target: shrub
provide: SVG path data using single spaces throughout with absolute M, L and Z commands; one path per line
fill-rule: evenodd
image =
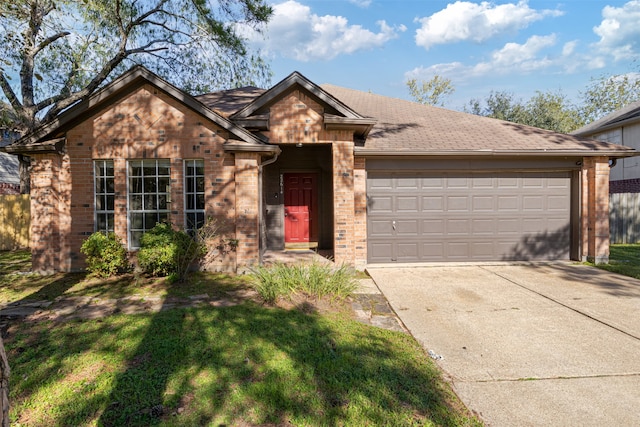
M 129 270 L 129 263 L 127 257 L 127 251 L 123 246 L 119 238 L 112 232 L 106 234 L 102 232 L 95 232 L 86 239 L 83 243 L 80 250 L 82 254 L 86 255 L 87 270 L 96 275 L 103 277 L 108 277 Z
M 288 296 L 292 293 L 302 292 L 315 297 L 331 296 L 338 298 L 344 298 L 350 295 L 357 287 L 354 269 L 344 265 L 336 268 L 330 265 L 317 263 L 288 265 L 277 263 L 270 266 L 260 266 L 252 270 L 252 282 L 255 289 L 266 302 L 271 303 L 275 302 L 278 298 Z
M 180 279 L 184 278 L 192 262 L 198 257 L 206 252 L 206 247 L 196 242 L 186 232 L 174 230 L 169 223 L 158 223 L 153 228 L 142 235 L 140 242 L 140 248 L 137 255 L 139 264 L 142 270 L 146 273 L 158 276 L 174 275 Z

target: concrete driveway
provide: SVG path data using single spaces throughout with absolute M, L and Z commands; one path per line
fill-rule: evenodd
M 497 426 L 623 426 L 640 425 L 640 281 L 586 266 L 559 263 L 523 265 L 462 265 L 393 268 L 373 267 L 367 270 L 407 328 L 424 347 L 442 358 L 437 362 L 450 378 L 456 392 L 469 408 L 478 413 L 488 425 Z

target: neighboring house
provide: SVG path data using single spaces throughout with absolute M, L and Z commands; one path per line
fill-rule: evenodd
M 640 242 L 640 160 L 637 156 L 621 159 L 612 163 L 609 186 L 611 219 L 611 239 L 613 243 L 635 243 Z M 573 132 L 575 136 L 591 138 L 640 150 L 640 100 L 612 113 Z
M 89 98 L 7 148 L 10 152 L 27 154 L 32 158 L 31 185 L 32 215 L 31 240 L 35 271 L 74 270 L 85 266 L 79 249 L 83 240 L 95 230 L 113 230 L 132 251 L 138 247 L 140 236 L 158 221 L 167 220 L 181 228 L 191 229 L 206 217 L 218 218 L 230 225 L 226 236 L 238 240 L 237 250 L 213 262 L 211 268 L 241 270 L 261 262 L 263 251 L 290 248 L 316 248 L 329 252 L 336 263 L 356 265 L 428 261 L 461 261 L 593 259 L 599 262 L 608 260 L 608 185 L 610 160 L 637 154 L 628 147 L 569 136 L 530 127 L 333 86 L 319 86 L 295 72 L 268 90 L 245 88 L 192 97 L 141 67 L 135 67 Z
M 0 152 L 0 195 L 19 194 L 20 192 L 19 165 L 18 157 L 4 152 Z M 0 128 L 0 149 L 10 144 L 19 138 L 19 133 L 6 128 Z

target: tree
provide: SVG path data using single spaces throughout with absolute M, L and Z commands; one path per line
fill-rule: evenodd
M 527 101 L 524 111 L 524 119 L 521 123 L 561 133 L 569 133 L 585 124 L 578 108 L 572 105 L 568 100 L 565 94 L 559 91 L 555 92 L 548 91 L 544 92 L 537 91 L 535 95 Z
M 465 107 L 463 111 L 482 116 L 489 117 L 512 122 L 522 122 L 524 115 L 524 106 L 521 100 L 515 100 L 513 94 L 505 91 L 491 91 L 489 95 L 484 101 L 484 106 L 482 100 L 476 99 L 469 100 L 469 108 Z
M 419 82 L 415 78 L 407 80 L 406 84 L 413 99 L 417 102 L 421 104 L 437 106 L 444 106 L 444 99 L 455 92 L 455 88 L 453 87 L 450 79 L 435 75 L 433 78 L 427 81 L 422 80 Z
M 268 78 L 268 69 L 260 58 L 250 53 L 240 32 L 243 24 L 260 31 L 271 15 L 273 9 L 263 0 L 0 0 L 0 41 L 4 50 L 0 63 L 0 88 L 16 120 L 15 127 L 26 132 L 55 117 L 64 110 L 89 96 L 112 78 L 134 64 L 143 64 L 160 75 L 171 77 L 172 82 L 188 91 L 207 91 L 213 88 L 237 86 Z
M 636 75 L 625 74 L 625 75 L 602 76 L 596 79 L 592 78 L 585 91 L 581 93 L 582 103 L 581 114 L 585 123 L 592 122 L 633 102 L 640 100 L 640 76 Z
M 479 99 L 472 99 L 469 103 L 469 108 L 465 108 L 466 112 L 541 128 L 563 133 L 568 133 L 578 128 L 584 124 L 579 109 L 571 104 L 562 92 L 538 92 L 526 102 L 515 100 L 513 94 L 506 92 L 492 92 L 484 101 L 484 107 Z

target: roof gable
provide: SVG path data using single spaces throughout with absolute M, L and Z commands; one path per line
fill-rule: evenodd
M 602 118 L 590 123 L 571 133 L 573 135 L 581 136 L 592 135 L 614 127 L 618 127 L 628 123 L 640 121 L 640 101 L 637 101 L 607 115 Z
M 229 118 L 241 124 L 254 122 L 253 118 L 264 118 L 267 109 L 295 89 L 300 89 L 324 107 L 324 121 L 326 128 L 353 128 L 361 139 L 365 137 L 376 122 L 374 118 L 363 116 L 325 90 L 308 79 L 300 73 L 295 71 L 271 88 L 260 95 Z
M 184 105 L 226 130 L 238 140 L 249 145 L 264 146 L 268 145 L 258 137 L 209 108 L 190 95 L 172 85 L 142 66 L 135 66 L 113 81 L 83 101 L 71 107 L 49 122 L 42 125 L 13 144 L 6 147 L 6 151 L 11 152 L 56 151 L 60 146 L 60 137 L 63 132 L 85 118 L 109 106 L 111 102 L 145 84 L 149 84 L 155 88 L 164 92 Z

